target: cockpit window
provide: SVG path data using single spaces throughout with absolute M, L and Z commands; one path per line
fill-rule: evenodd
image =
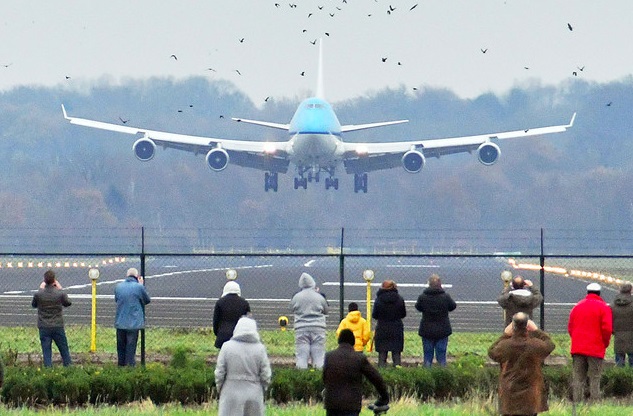
M 320 109 L 324 108 L 324 105 L 322 104 L 314 103 L 310 103 L 306 105 L 306 108 L 313 109 Z

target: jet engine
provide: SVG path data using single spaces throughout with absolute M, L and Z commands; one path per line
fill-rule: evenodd
M 492 165 L 497 162 L 500 156 L 501 152 L 499 147 L 493 143 L 487 142 L 481 144 L 477 150 L 478 158 L 481 163 L 487 166 Z
M 155 155 L 156 147 L 155 143 L 151 139 L 143 137 L 145 138 L 138 139 L 133 145 L 133 150 L 137 158 L 142 161 L 148 161 L 152 159 Z
M 211 170 L 220 171 L 224 170 L 227 166 L 229 162 L 229 157 L 228 153 L 224 150 L 220 148 L 214 148 L 207 153 L 206 157 L 206 161 Z
M 411 150 L 407 152 L 402 156 L 402 164 L 405 170 L 410 173 L 418 173 L 423 167 L 425 163 L 425 159 L 423 154 L 416 150 Z

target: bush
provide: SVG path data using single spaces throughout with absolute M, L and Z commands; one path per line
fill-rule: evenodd
M 32 366 L 6 366 L 1 401 L 12 406 L 45 406 L 49 405 L 82 406 L 88 404 L 110 404 L 117 405 L 149 398 L 156 404 L 179 402 L 184 405 L 204 403 L 217 397 L 214 380 L 214 368 L 199 360 L 188 360 L 175 367 L 152 363 L 146 367 L 122 368 L 115 365 L 42 369 Z M 393 401 L 406 397 L 412 397 L 422 401 L 433 399 L 439 400 L 472 397 L 488 397 L 497 390 L 499 370 L 497 366 L 480 366 L 477 358 L 470 357 L 461 362 L 451 364 L 446 368 L 434 367 L 430 369 L 421 367 L 391 368 L 380 369 Z M 275 369 L 267 397 L 278 403 L 298 401 L 309 403 L 322 400 L 323 383 L 321 371 L 308 371 L 291 368 Z M 621 397 L 633 394 L 633 370 L 629 368 L 607 368 L 603 374 L 603 396 Z M 568 397 L 570 389 L 571 367 L 544 367 L 545 380 L 552 395 L 560 398 Z M 364 381 L 364 397 L 375 398 L 377 393 L 371 383 Z

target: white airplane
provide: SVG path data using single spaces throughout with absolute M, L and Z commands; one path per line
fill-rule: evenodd
M 212 171 L 221 171 L 231 164 L 265 171 L 264 190 L 278 191 L 278 173 L 287 173 L 290 163 L 295 166 L 294 188 L 307 189 L 307 182 L 319 182 L 321 175 L 325 175 L 325 189 L 338 189 L 337 168 L 342 164 L 347 174 L 354 174 L 354 192 L 367 192 L 367 172 L 402 166 L 407 173 L 419 173 L 423 167 L 427 158 L 465 152 L 475 152 L 483 165 L 493 165 L 499 158 L 501 152 L 497 142 L 504 139 L 543 135 L 565 131 L 573 125 L 576 113 L 574 113 L 569 124 L 546 127 L 523 129 L 515 131 L 440 139 L 372 143 L 368 142 L 343 142 L 342 133 L 409 122 L 402 120 L 353 125 L 341 125 L 334 111 L 323 95 L 322 48 L 320 43 L 317 89 L 316 95 L 301 102 L 289 124 L 233 118 L 237 122 L 247 123 L 286 131 L 290 140 L 280 142 L 266 141 L 246 141 L 187 135 L 107 123 L 69 116 L 62 103 L 63 115 L 70 123 L 100 129 L 141 136 L 132 146 L 135 156 L 142 161 L 149 161 L 155 156 L 157 146 L 189 151 L 195 154 L 206 153 L 206 163 Z

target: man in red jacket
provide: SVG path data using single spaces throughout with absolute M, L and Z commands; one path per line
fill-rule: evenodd
M 612 312 L 610 306 L 600 297 L 601 287 L 598 283 L 592 283 L 587 286 L 587 296 L 575 305 L 569 315 L 568 330 L 571 340 L 571 352 L 573 363 L 573 372 L 572 385 L 574 403 L 584 399 L 584 388 L 588 377 L 589 383 L 590 400 L 596 400 L 600 399 L 600 382 L 604 358 L 606 349 L 609 345 L 612 332 Z

